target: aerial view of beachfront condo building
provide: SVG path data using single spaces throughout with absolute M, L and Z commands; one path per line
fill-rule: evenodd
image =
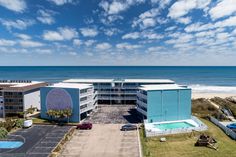
M 142 85 L 149 84 L 172 84 L 175 82 L 174 81 L 166 79 L 68 79 L 70 80 L 66 80 L 63 82 L 78 83 L 82 83 L 93 84 L 94 88 L 94 89 L 97 93 L 98 101 L 99 104 L 109 104 L 134 105 L 136 104 L 138 87 L 142 84 Z
M 236 157 L 236 23 L 236 0 L 40 0 L 0 0 L 0 157 L 173 157 Z

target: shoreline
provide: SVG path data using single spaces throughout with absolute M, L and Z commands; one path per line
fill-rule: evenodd
M 221 92 L 220 94 L 220 92 L 216 93 L 212 92 L 194 92 L 193 90 L 192 95 L 192 99 L 204 98 L 208 99 L 216 97 L 224 98 L 229 97 L 236 97 L 236 93 L 225 93 Z

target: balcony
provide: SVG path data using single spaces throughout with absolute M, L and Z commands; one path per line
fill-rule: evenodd
M 80 97 L 85 97 L 93 94 L 93 91 L 89 91 L 91 92 L 80 93 Z
M 147 104 L 146 103 L 141 101 L 137 99 L 137 104 L 146 108 L 147 108 Z
M 124 97 L 118 96 L 98 96 L 98 99 L 101 100 L 136 100 L 136 96 L 132 96 L 134 97 L 130 96 L 126 96 Z
M 80 101 L 80 106 L 86 104 L 91 103 L 89 102 L 93 102 L 93 99 L 88 99 L 84 101 Z
M 137 96 L 145 100 L 147 100 L 147 95 L 143 94 L 144 93 L 137 92 Z
M 147 112 L 142 109 L 138 107 L 137 108 L 136 107 L 137 111 L 146 116 L 147 116 Z

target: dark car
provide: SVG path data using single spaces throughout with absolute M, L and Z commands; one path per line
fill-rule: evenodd
M 125 124 L 127 125 L 123 125 L 121 128 L 121 131 L 128 131 L 133 130 L 137 130 L 137 126 L 132 124 Z
M 92 129 L 92 123 L 86 122 L 83 123 L 78 125 L 77 124 L 77 129 L 84 129 L 82 130 L 88 129 Z

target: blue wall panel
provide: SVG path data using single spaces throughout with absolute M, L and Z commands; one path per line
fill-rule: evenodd
M 161 91 L 149 91 L 147 97 L 147 104 L 148 102 L 147 111 L 147 115 L 149 122 L 156 121 L 161 121 L 163 120 L 162 107 L 162 102 Z
M 179 118 L 182 119 L 189 119 L 191 116 L 191 90 L 189 89 L 185 89 L 187 90 L 181 90 L 179 91 L 180 97 L 180 101 L 179 110 L 180 112 L 179 116 L 180 114 Z
M 173 91 L 163 91 L 163 109 L 164 121 L 168 121 L 177 120 L 178 118 L 178 94 L 176 90 L 171 90 Z

